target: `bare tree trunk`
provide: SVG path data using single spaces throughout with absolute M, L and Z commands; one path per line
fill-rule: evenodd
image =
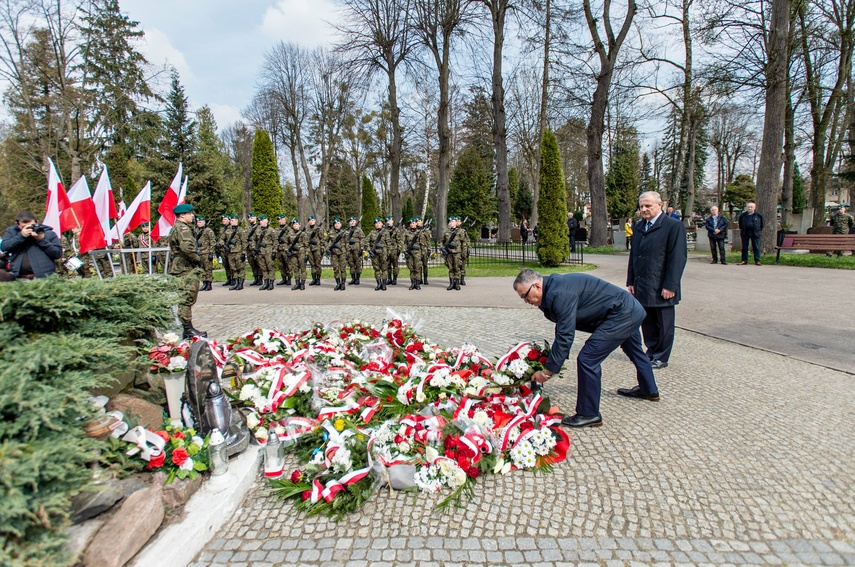
M 400 174 L 403 140 L 403 131 L 400 121 L 400 109 L 398 105 L 395 66 L 387 61 L 387 76 L 389 81 L 388 102 L 390 109 L 390 115 L 392 134 L 392 143 L 389 151 L 390 167 L 391 165 L 389 191 L 392 217 L 396 219 L 400 218 L 402 208 L 399 189 L 400 181 Z
M 435 216 L 438 227 L 446 225 L 451 156 L 451 134 L 449 120 L 450 107 L 449 94 L 450 71 L 449 64 L 450 46 L 448 41 L 444 41 L 442 61 L 439 70 L 439 88 L 440 86 L 437 130 L 439 146 L 437 188 L 435 196 Z
M 599 20 L 593 16 L 590 0 L 582 0 L 588 26 L 594 45 L 595 50 L 599 56 L 600 68 L 596 78 L 597 83 L 592 102 L 590 120 L 586 130 L 587 144 L 588 179 L 591 202 L 591 228 L 589 234 L 589 242 L 592 247 L 604 246 L 607 242 L 609 225 L 606 202 L 602 155 L 602 138 L 604 130 L 604 121 L 612 75 L 619 50 L 629 30 L 636 11 L 636 5 L 633 0 L 629 0 L 626 15 L 620 31 L 616 37 L 611 26 L 610 0 L 604 1 L 602 22 L 608 41 L 608 47 L 602 42 L 597 26 Z
M 539 119 L 539 131 L 536 144 L 534 161 L 536 170 L 531 180 L 532 198 L 532 207 L 530 225 L 532 229 L 537 226 L 538 222 L 540 159 L 543 138 L 547 125 L 547 109 L 549 86 L 549 62 L 551 43 L 551 0 L 545 0 L 545 19 L 544 40 L 543 67 L 541 89 L 541 97 Z
M 792 104 L 790 89 L 788 87 L 787 101 L 785 115 L 784 148 L 783 178 L 781 200 L 782 227 L 787 228 L 790 223 L 790 216 L 793 211 L 793 186 L 795 159 L 795 143 L 794 120 L 795 110 Z
M 686 170 L 686 204 L 683 216 L 683 221 L 686 226 L 691 226 L 694 211 L 695 197 L 695 184 L 694 180 L 695 170 L 695 158 L 697 134 L 700 127 L 701 118 L 694 116 L 691 124 L 688 147 L 688 158 Z
M 767 47 L 766 83 L 764 125 L 760 157 L 757 174 L 757 209 L 766 221 L 761 241 L 761 252 L 770 252 L 776 243 L 777 221 L 777 199 L 779 191 L 782 160 L 782 150 L 787 100 L 788 40 L 790 9 L 789 0 L 772 0 L 771 14 Z

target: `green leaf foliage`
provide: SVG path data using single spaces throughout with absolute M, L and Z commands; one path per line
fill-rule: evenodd
M 264 214 L 273 219 L 279 214 L 284 212 L 283 192 L 279 182 L 279 174 L 272 142 L 267 132 L 259 129 L 255 133 L 252 155 L 251 186 L 253 211 L 259 215 Z
M 540 188 L 538 208 L 538 225 L 537 254 L 542 266 L 553 267 L 558 265 L 566 259 L 569 251 L 569 237 L 566 223 L 567 211 L 564 177 L 561 164 L 561 159 L 556 138 L 552 131 L 547 130 L 544 135 L 541 153 Z
M 756 186 L 750 175 L 744 174 L 739 174 L 733 182 L 726 185 L 723 200 L 738 209 L 743 209 L 746 203 L 755 199 Z
M 71 496 L 85 489 L 92 478 L 89 464 L 98 460 L 100 443 L 84 435 L 83 425 L 93 417 L 95 407 L 86 401 L 92 390 L 109 384 L 113 376 L 130 370 L 136 353 L 131 340 L 150 333 L 153 326 L 166 327 L 174 321 L 171 308 L 178 296 L 179 282 L 171 278 L 154 279 L 141 276 L 126 276 L 108 280 L 81 279 L 65 280 L 55 277 L 29 282 L 17 282 L 0 285 L 0 480 L 0 533 L 4 542 L 0 550 L 0 566 L 66 565 L 69 561 L 60 532 L 68 523 Z
M 364 233 L 367 234 L 374 229 L 374 219 L 378 217 L 383 217 L 377 193 L 368 177 L 363 174 L 361 193 L 362 193 L 361 200 L 362 205 L 361 212 L 362 216 L 361 227 Z

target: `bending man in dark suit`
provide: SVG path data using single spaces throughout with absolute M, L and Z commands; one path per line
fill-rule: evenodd
M 572 427 L 601 426 L 603 421 L 599 410 L 602 377 L 601 364 L 619 346 L 636 366 L 638 386 L 618 390 L 619 394 L 629 397 L 657 401 L 659 396 L 650 362 L 643 350 L 638 328 L 645 315 L 644 309 L 629 293 L 596 277 L 583 273 L 555 274 L 545 278 L 535 271 L 526 269 L 516 277 L 513 286 L 518 295 L 526 302 L 539 308 L 547 319 L 555 323 L 555 335 L 550 354 L 545 365 L 545 370 L 536 372 L 531 379 L 542 383 L 558 372 L 568 357 L 577 330 L 592 333 L 577 356 L 577 392 L 576 415 L 563 418 L 562 424 Z
M 667 367 L 673 345 L 675 326 L 675 307 L 681 299 L 680 282 L 687 259 L 686 233 L 683 223 L 663 213 L 661 197 L 658 192 L 644 192 L 639 198 L 639 207 L 642 218 L 634 227 L 628 268 L 627 285 L 629 291 L 645 309 L 646 316 L 642 324 L 642 334 L 653 369 Z
M 726 259 L 725 242 L 726 232 L 729 222 L 724 216 L 719 214 L 719 208 L 716 206 L 712 206 L 710 215 L 705 221 L 705 227 L 708 233 L 709 242 L 712 254 L 712 264 L 718 263 L 718 257 L 720 252 L 721 262 L 722 265 L 726 265 Z

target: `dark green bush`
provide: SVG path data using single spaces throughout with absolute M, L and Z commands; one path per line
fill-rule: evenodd
M 538 221 L 537 252 L 541 265 L 548 267 L 557 266 L 567 258 L 569 251 L 569 237 L 566 223 L 567 217 L 567 210 L 564 178 L 558 146 L 554 133 L 548 130 L 544 134 L 541 155 L 540 188 L 538 207 Z
M 133 365 L 136 352 L 130 340 L 150 335 L 154 327 L 167 328 L 175 321 L 171 308 L 177 298 L 177 280 L 144 276 L 126 276 L 108 280 L 83 279 L 65 280 L 56 278 L 0 284 L 0 502 L 0 534 L 3 538 L 0 566 L 65 565 L 68 561 L 60 532 L 68 523 L 71 496 L 87 487 L 92 478 L 88 465 L 98 459 L 97 442 L 85 436 L 82 425 L 92 417 L 94 407 L 85 400 L 93 389 L 106 385 Z

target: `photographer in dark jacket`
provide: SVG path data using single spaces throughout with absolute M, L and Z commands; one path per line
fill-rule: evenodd
M 6 229 L 0 248 L 5 253 L 10 256 L 11 273 L 18 278 L 30 279 L 47 277 L 55 272 L 56 268 L 54 261 L 62 257 L 62 249 L 59 239 L 51 227 L 36 223 L 34 215 L 27 211 L 22 211 L 15 216 L 16 224 Z

